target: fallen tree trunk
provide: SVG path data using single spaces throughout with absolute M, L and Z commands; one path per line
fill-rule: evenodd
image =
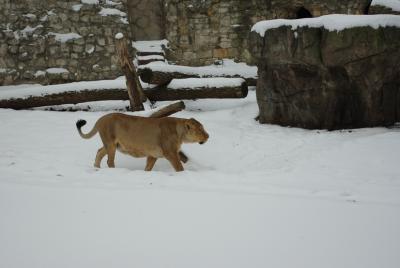
M 155 71 L 149 68 L 139 68 L 138 73 L 142 81 L 151 84 L 162 85 L 166 85 L 174 79 L 193 78 L 210 78 L 216 76 L 207 75 L 203 75 L 190 73 L 178 72 L 167 72 Z M 245 79 L 248 86 L 256 86 L 257 82 L 257 78 L 251 77 L 244 78 L 239 75 L 229 76 L 228 74 L 224 76 L 219 76 L 217 77 L 232 78 L 241 78 Z
M 78 103 L 95 101 L 114 100 L 130 100 L 126 89 L 102 89 L 100 90 L 93 90 L 71 91 L 62 92 L 62 93 L 51 94 L 40 96 L 33 96 L 24 98 L 6 99 L 0 100 L 0 108 L 7 108 L 14 109 L 18 110 L 44 106 L 52 106 L 66 104 L 74 104 Z
M 217 88 L 213 87 L 206 87 L 193 89 L 189 88 L 178 88 L 171 89 L 165 86 L 159 86 L 155 88 L 145 90 L 145 93 L 149 100 L 154 101 L 182 100 L 188 100 L 210 98 L 245 98 L 248 93 L 248 89 L 247 85 L 244 81 L 242 84 L 234 87 L 221 87 Z
M 185 106 L 183 101 L 179 101 L 160 108 L 152 113 L 149 117 L 157 118 L 166 117 L 170 115 L 185 109 Z
M 102 89 L 98 90 L 68 91 L 60 93 L 43 95 L 41 96 L 33 96 L 24 98 L 8 99 L 0 100 L 0 108 L 8 108 L 17 110 L 45 106 L 52 106 L 66 104 L 74 104 L 93 101 L 116 100 L 130 100 L 126 89 Z M 159 101 L 193 99 L 214 98 L 243 98 L 247 96 L 248 90 L 246 83 L 244 81 L 240 86 L 219 88 L 206 88 L 208 87 L 193 89 L 184 88 L 176 89 L 172 89 L 165 87 L 159 87 L 144 90 L 145 95 L 152 101 Z

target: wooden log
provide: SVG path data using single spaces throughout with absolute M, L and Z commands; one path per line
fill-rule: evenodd
M 248 87 L 245 81 L 240 86 L 232 87 L 223 87 L 219 88 L 211 87 L 197 88 L 195 89 L 187 88 L 171 89 L 166 86 L 159 86 L 155 88 L 146 90 L 145 93 L 149 100 L 154 101 L 182 100 L 188 100 L 210 98 L 245 98 L 248 93 Z
M 130 100 L 126 89 L 102 89 L 98 90 L 67 91 L 61 93 L 42 95 L 44 96 L 33 96 L 25 98 L 7 99 L 0 100 L 0 108 L 21 109 L 26 109 L 43 106 L 50 106 L 66 104 L 72 104 L 95 101 L 114 100 Z M 182 89 L 170 89 L 166 87 L 159 87 L 152 89 L 148 89 L 144 90 L 144 94 L 146 94 L 151 101 L 159 101 L 193 99 L 212 98 L 243 98 L 247 96 L 248 90 L 246 83 L 245 82 L 241 85 L 236 87 L 214 88 Z
M 165 85 L 169 83 L 172 79 L 195 78 L 209 78 L 215 76 L 208 75 L 204 75 L 188 73 L 180 72 L 167 72 L 155 71 L 149 68 L 139 68 L 138 73 L 142 81 L 151 84 L 161 85 Z M 236 75 L 232 76 L 227 75 L 225 76 L 220 76 L 218 77 L 233 78 L 242 78 L 246 80 L 248 86 L 256 86 L 257 82 L 257 78 L 252 77 L 248 78 L 242 77 L 240 75 Z
M 185 105 L 183 101 L 179 101 L 160 108 L 153 112 L 149 117 L 159 118 L 164 117 L 166 117 L 170 115 L 185 109 Z
M 164 57 L 164 53 L 163 52 L 159 52 L 145 51 L 136 51 L 136 56 L 149 56 L 158 55 Z
M 141 65 L 145 65 L 149 63 L 158 61 L 160 62 L 164 62 L 165 60 L 166 59 L 150 58 L 138 58 L 138 64 Z
M 122 33 L 118 33 L 116 36 L 116 49 L 121 67 L 122 70 L 126 78 L 126 82 L 127 86 L 131 109 L 133 111 L 140 111 L 144 110 L 143 102 L 146 98 L 137 74 L 136 69 L 133 65 L 133 63 L 128 51 L 127 42 L 124 37 Z
M 0 108 L 7 108 L 14 109 L 18 110 L 44 106 L 50 106 L 66 104 L 74 104 L 78 103 L 94 101 L 113 100 L 128 100 L 129 98 L 126 89 L 102 89 L 100 90 L 93 90 L 71 91 L 62 92 L 62 93 L 51 94 L 40 96 L 33 96 L 25 98 L 6 99 L 0 100 Z

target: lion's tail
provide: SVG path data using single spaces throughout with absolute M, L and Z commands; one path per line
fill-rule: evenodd
M 95 125 L 90 132 L 86 134 L 85 134 L 81 131 L 81 127 L 85 125 L 87 122 L 84 120 L 81 119 L 76 122 L 76 125 L 80 136 L 85 139 L 89 139 L 93 137 L 98 131 L 96 127 Z

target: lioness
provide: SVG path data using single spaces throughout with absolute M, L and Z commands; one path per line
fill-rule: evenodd
M 203 144 L 208 140 L 209 136 L 203 127 L 201 123 L 194 119 L 186 119 L 170 117 L 156 118 L 151 118 L 127 115 L 120 113 L 112 113 L 99 118 L 90 133 L 84 134 L 80 128 L 86 124 L 86 120 L 78 120 L 76 124 L 79 133 L 82 138 L 87 139 L 91 138 L 98 132 L 104 145 L 98 150 L 95 161 L 94 166 L 99 168 L 102 159 L 107 153 L 108 157 L 107 165 L 111 168 L 115 167 L 114 161 L 116 150 L 130 155 L 134 157 L 147 157 L 147 161 L 145 171 L 151 171 L 157 159 L 164 157 L 170 162 L 176 171 L 183 171 L 184 169 L 179 157 L 179 153 L 182 143 L 198 143 Z

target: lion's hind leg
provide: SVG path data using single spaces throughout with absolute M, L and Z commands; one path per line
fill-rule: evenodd
M 108 157 L 107 163 L 109 168 L 115 168 L 115 162 L 114 164 L 115 157 L 117 146 L 114 144 L 110 144 L 106 146 L 106 149 Z
M 100 168 L 101 161 L 107 153 L 106 149 L 103 147 L 101 147 L 97 152 L 95 161 L 94 166 L 94 167 L 99 168 Z
M 157 158 L 149 156 L 148 158 L 147 156 L 146 168 L 145 166 L 145 171 L 151 171 L 153 168 L 157 159 Z

